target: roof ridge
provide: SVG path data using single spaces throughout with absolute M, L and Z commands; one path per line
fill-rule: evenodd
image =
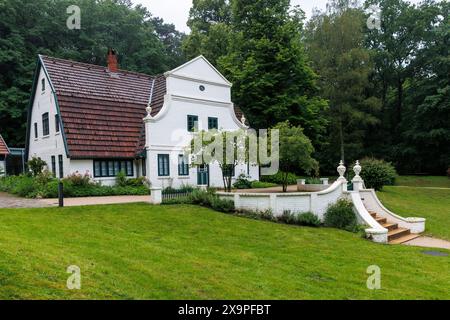
M 97 69 L 99 69 L 103 71 L 108 72 L 108 67 L 104 66 L 93 64 L 66 59 L 48 56 L 46 55 L 40 55 L 41 57 L 46 58 L 51 60 L 55 60 L 68 63 L 84 66 L 91 68 L 93 67 Z M 121 73 L 129 74 L 133 75 L 144 76 L 151 79 L 156 79 L 164 76 L 165 77 L 163 73 L 158 74 L 154 75 L 150 75 L 145 73 L 133 71 L 126 70 L 122 69 L 118 69 L 118 72 Z

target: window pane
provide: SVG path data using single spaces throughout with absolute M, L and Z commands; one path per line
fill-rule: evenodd
M 94 176 L 97 177 L 101 176 L 101 163 L 98 161 L 94 161 Z
M 49 122 L 48 113 L 44 113 L 42 116 L 43 133 L 44 136 L 49 135 Z
M 120 171 L 120 161 L 114 161 L 114 174 L 117 175 Z
M 113 161 L 109 161 L 108 164 L 108 175 L 112 177 L 113 176 L 115 176 L 114 167 L 114 163 Z
M 209 117 L 208 120 L 208 129 L 210 130 L 214 129 L 218 129 L 218 119 L 213 117 Z
M 59 132 L 60 130 L 59 119 L 59 115 L 55 115 L 55 124 L 56 132 Z
M 197 128 L 198 130 L 198 116 L 188 115 L 188 128 L 187 128 L 189 132 L 194 132 Z
M 108 173 L 107 168 L 107 163 L 106 161 L 102 161 L 101 164 L 101 176 L 103 177 L 107 177 Z
M 128 171 L 126 171 L 128 176 L 133 176 L 133 162 L 131 161 L 127 161 L 127 166 L 126 170 Z

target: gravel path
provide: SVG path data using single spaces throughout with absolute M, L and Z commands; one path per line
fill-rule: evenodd
M 47 203 L 42 200 L 34 199 L 29 199 L 21 198 L 5 193 L 0 192 L 0 208 L 39 208 L 52 206 L 51 204 Z

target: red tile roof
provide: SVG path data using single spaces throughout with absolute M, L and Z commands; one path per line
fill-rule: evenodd
M 145 148 L 145 129 L 143 119 L 146 115 L 146 108 L 151 97 L 152 116 L 157 115 L 163 106 L 166 90 L 166 79 L 164 75 L 153 76 L 121 70 L 116 73 L 110 73 L 107 67 L 93 65 L 49 57 L 41 56 L 43 62 L 56 92 L 69 153 L 70 157 L 76 159 L 107 158 L 137 158 Z M 240 121 L 242 113 L 236 106 L 235 113 Z
M 10 153 L 9 150 L 9 149 L 6 143 L 1 135 L 0 136 L 0 155 L 8 155 Z
M 157 114 L 163 105 L 164 96 L 166 92 L 166 81 L 164 76 L 152 76 L 120 70 L 116 74 L 111 74 L 106 67 L 86 64 L 43 56 L 42 59 L 56 92 L 69 151 L 71 158 L 133 158 L 140 153 L 145 145 L 145 139 L 143 118 L 146 114 L 146 108 L 150 98 L 151 88 L 155 82 L 152 100 L 153 115 Z

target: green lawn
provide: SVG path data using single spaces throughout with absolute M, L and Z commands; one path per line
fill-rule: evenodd
M 384 187 L 382 192 L 377 193 L 384 205 L 392 211 L 404 217 L 422 217 L 427 218 L 426 227 L 426 234 L 436 237 L 450 240 L 450 189 L 434 189 L 424 188 L 402 187 Z
M 396 185 L 399 186 L 422 187 L 429 187 L 446 188 L 450 188 L 450 178 L 443 176 L 399 176 L 396 180 Z
M 317 229 L 284 225 L 232 216 L 193 206 L 150 206 L 146 204 L 68 208 L 0 210 L 0 299 L 245 299 L 450 299 L 450 258 L 425 255 L 422 248 L 380 245 L 362 239 L 360 235 L 332 229 L 321 228 Z M 371 265 L 380 265 L 382 274 L 382 289 L 373 291 L 366 289 L 366 268 Z M 82 288 L 78 291 L 69 291 L 66 287 L 66 268 L 70 265 L 80 266 L 82 274 Z

